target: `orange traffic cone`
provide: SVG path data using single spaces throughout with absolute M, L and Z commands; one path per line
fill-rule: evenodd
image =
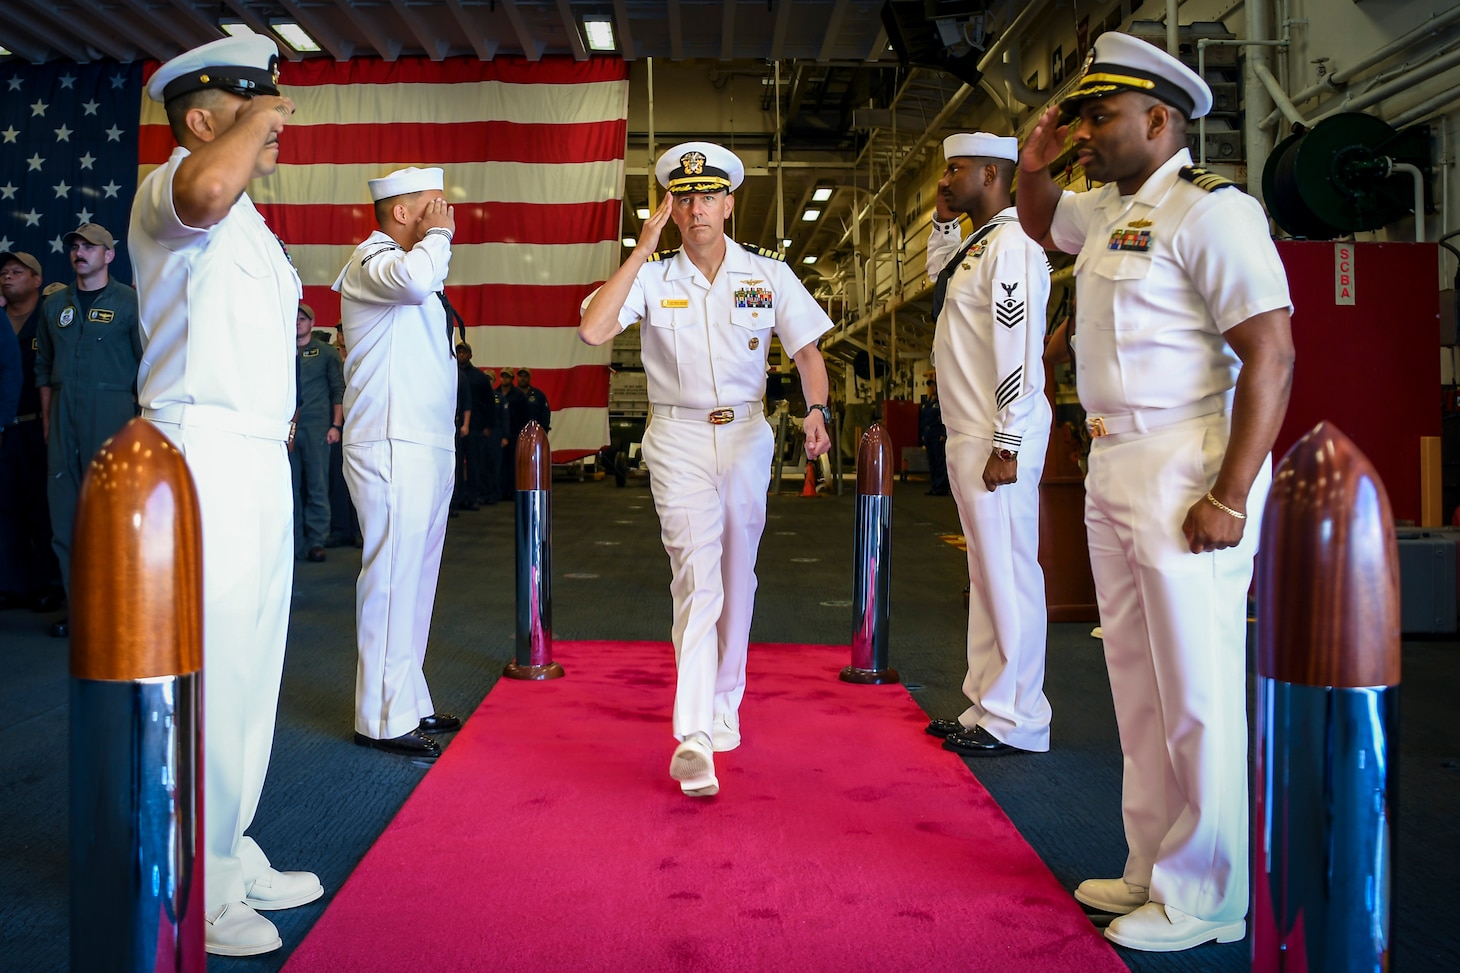
M 801 494 L 802 497 L 817 497 L 815 466 L 814 461 L 809 461 L 807 465 L 805 477 Z

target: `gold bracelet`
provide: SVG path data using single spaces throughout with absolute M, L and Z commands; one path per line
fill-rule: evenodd
M 1225 513 L 1239 520 L 1247 520 L 1247 515 L 1229 507 L 1214 497 L 1214 495 L 1209 491 L 1204 498 L 1213 505 Z

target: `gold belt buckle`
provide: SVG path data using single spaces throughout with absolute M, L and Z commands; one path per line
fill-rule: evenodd
M 1087 425 L 1092 437 L 1099 438 L 1108 435 L 1103 417 L 1096 417 L 1087 419 Z
M 727 424 L 733 422 L 735 418 L 735 410 L 732 408 L 718 408 L 710 412 L 707 418 L 711 424 L 720 425 Z

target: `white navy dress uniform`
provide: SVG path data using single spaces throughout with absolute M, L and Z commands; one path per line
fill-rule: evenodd
M 1230 407 L 1240 365 L 1222 333 L 1256 314 L 1291 307 L 1286 278 L 1259 203 L 1229 183 L 1194 167 L 1184 147 L 1125 198 L 1113 183 L 1087 193 L 1061 195 L 1049 234 L 1060 250 L 1077 254 L 1077 386 L 1093 435 L 1087 482 L 1086 522 L 1106 655 L 1124 759 L 1123 815 L 1129 852 L 1123 878 L 1132 893 L 1196 919 L 1225 925 L 1218 941 L 1240 939 L 1249 900 L 1246 692 L 1246 600 L 1271 472 L 1270 456 L 1249 490 L 1244 536 L 1237 547 L 1193 555 L 1181 530 L 1187 510 L 1206 495 L 1217 475 L 1230 437 Z M 1196 118 L 1210 109 L 1211 94 L 1202 80 L 1168 54 L 1129 36 L 1106 32 L 1095 43 L 1094 62 L 1066 105 L 1124 90 L 1148 91 Z M 1118 919 L 1107 934 L 1118 942 Z
M 286 253 L 245 192 L 221 221 L 206 229 L 186 225 L 174 209 L 174 176 L 190 152 L 181 146 L 140 184 L 131 215 L 129 242 L 135 272 L 144 349 L 137 382 L 142 413 L 182 451 L 197 488 L 202 525 L 204 644 L 205 909 L 211 926 L 222 909 L 243 902 L 261 910 L 303 904 L 323 892 L 312 874 L 276 872 L 247 831 L 254 817 L 269 764 L 286 642 L 292 574 L 292 496 L 286 444 L 295 403 L 294 324 L 302 284 Z M 149 82 L 148 95 L 160 101 L 212 86 L 242 93 L 276 94 L 276 44 L 251 34 L 212 42 L 165 63 Z M 302 889 L 294 902 L 267 901 L 268 886 Z
M 342 329 L 346 346 L 343 443 L 344 471 L 364 537 L 362 568 L 357 585 L 356 621 L 359 654 L 356 700 L 355 732 L 374 739 L 389 739 L 409 733 L 435 711 L 423 669 L 454 479 L 457 367 L 440 292 L 449 271 L 452 234 L 443 228 L 431 231 L 409 251 L 377 229 L 358 246 L 332 286 L 342 298 Z M 410 167 L 369 182 L 374 200 L 444 188 L 443 169 Z
M 958 720 L 967 730 L 980 725 L 999 741 L 1021 750 L 1041 752 L 1049 750 L 1051 709 L 1043 690 L 1047 634 L 1044 574 L 1038 560 L 1039 486 L 1053 417 L 1044 393 L 1043 326 L 1050 287 L 1048 262 L 1041 247 L 1024 233 L 1011 206 L 980 227 L 947 282 L 945 298 L 936 323 L 933 351 L 947 440 L 948 472 L 967 542 L 971 592 L 967 640 L 968 672 L 962 689 L 971 703 Z M 951 135 L 944 140 L 944 156 L 1017 160 L 1018 144 L 1014 138 L 975 133 Z M 965 248 L 960 221 L 934 221 L 927 246 L 927 273 L 934 280 Z M 982 479 L 986 464 L 995 449 L 1017 453 L 1018 480 L 989 492 Z
M 739 745 L 738 715 L 745 688 L 745 668 L 756 586 L 755 564 L 763 528 L 774 443 L 772 431 L 763 414 L 768 349 L 774 334 L 789 358 L 830 329 L 833 324 L 778 254 L 742 246 L 726 238 L 724 262 L 711 283 L 681 250 L 656 253 L 639 271 L 618 317 L 621 330 L 639 322 L 651 417 L 643 443 L 662 540 L 671 562 L 673 610 L 672 636 L 678 670 L 672 729 L 678 741 L 702 733 L 721 751 Z M 691 142 L 667 150 L 656 165 L 656 178 L 671 192 L 734 190 L 743 179 L 743 165 L 733 153 L 715 143 Z

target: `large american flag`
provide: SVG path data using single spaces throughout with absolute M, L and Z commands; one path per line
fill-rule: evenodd
M 250 186 L 250 196 L 287 246 L 321 325 L 338 321 L 339 299 L 329 288 L 356 245 L 375 225 L 366 180 L 405 165 L 443 165 L 457 221 L 447 296 L 465 320 L 478 367 L 527 367 L 553 407 L 551 444 L 556 461 L 590 453 L 607 442 L 608 349 L 584 346 L 576 337 L 579 302 L 618 265 L 628 90 L 628 66 L 619 59 L 496 60 L 403 58 L 397 61 L 316 59 L 283 63 L 281 85 L 299 108 L 282 136 L 279 170 Z M 60 239 L 86 218 L 124 235 L 137 180 L 166 159 L 174 147 L 161 106 L 145 98 L 141 87 L 157 66 L 101 64 L 18 66 L 0 72 L 0 242 L 33 252 L 45 262 L 47 280 L 71 278 Z M 116 275 L 130 281 L 130 268 L 119 251 Z

